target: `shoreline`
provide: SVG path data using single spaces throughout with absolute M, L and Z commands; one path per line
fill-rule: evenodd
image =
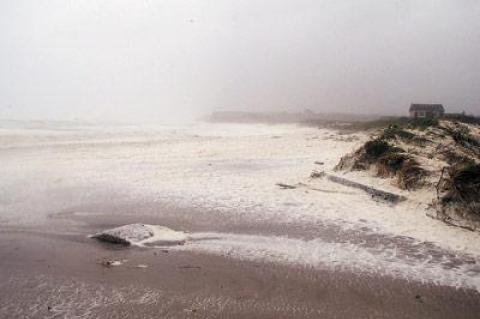
M 391 278 L 290 266 L 265 262 L 256 262 L 198 253 L 172 250 L 127 248 L 102 244 L 83 237 L 63 237 L 23 233 L 1 233 L 0 238 L 0 252 L 2 259 L 0 315 L 8 316 L 16 312 L 30 319 L 38 316 L 84 314 L 88 317 L 116 318 L 128 308 L 135 317 L 153 318 L 155 312 L 174 317 L 195 316 L 247 318 L 253 316 L 260 318 L 313 318 L 319 315 L 365 318 L 423 318 L 427 317 L 444 318 L 474 318 L 480 309 L 478 292 L 466 289 L 458 289 Z M 101 265 L 101 260 L 128 260 L 123 265 L 109 268 Z M 122 295 L 121 302 L 115 298 L 115 294 Z M 69 299 L 70 305 L 65 308 L 64 300 Z M 141 263 L 149 268 L 136 268 Z M 99 289 L 105 292 L 91 294 Z M 149 301 L 139 302 L 142 298 Z M 35 313 L 29 313 L 35 307 Z

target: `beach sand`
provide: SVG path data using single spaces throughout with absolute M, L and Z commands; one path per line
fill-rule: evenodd
M 292 126 L 236 125 L 202 125 L 184 128 L 160 127 L 58 127 L 50 123 L 24 127 L 3 126 L 0 132 L 0 175 L 0 318 L 474 318 L 478 317 L 480 306 L 480 279 L 478 234 L 447 226 L 425 216 L 426 203 L 422 194 L 401 193 L 409 198 L 407 202 L 394 206 L 373 201 L 364 193 L 323 181 L 308 179 L 317 159 L 324 162 L 322 169 L 330 170 L 342 155 L 362 142 L 363 135 L 349 141 L 338 141 L 332 132 Z M 189 233 L 186 245 L 170 247 L 125 247 L 102 243 L 87 237 L 101 230 L 137 222 L 164 226 Z M 388 182 L 353 173 L 350 177 L 390 191 L 396 191 Z M 275 185 L 279 182 L 308 185 L 285 191 Z M 107 266 L 106 261 L 118 261 L 118 266 Z
M 181 251 L 174 249 L 128 248 L 95 242 L 83 235 L 63 235 L 24 231 L 3 231 L 0 237 L 0 318 L 250 318 L 477 318 L 480 310 L 479 295 L 477 291 L 462 289 L 404 280 L 391 277 L 314 268 L 306 266 L 294 266 L 261 261 L 249 261 L 214 255 Z M 107 267 L 101 263 L 108 260 L 124 261 L 120 266 Z M 84 228 L 86 234 L 90 228 L 97 229 L 99 225 L 91 225 Z

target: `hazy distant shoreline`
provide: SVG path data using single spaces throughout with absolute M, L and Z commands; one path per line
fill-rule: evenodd
M 381 118 L 377 115 L 358 114 L 338 113 L 316 113 L 310 110 L 306 110 L 302 112 L 238 112 L 234 111 L 214 112 L 203 118 L 208 121 L 215 123 L 252 123 L 275 124 L 297 124 L 317 126 L 320 124 L 339 123 L 345 122 L 345 123 L 369 121 Z

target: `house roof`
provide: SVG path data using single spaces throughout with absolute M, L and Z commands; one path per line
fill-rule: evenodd
M 410 105 L 410 111 L 434 111 L 443 112 L 445 111 L 443 105 L 441 104 L 415 104 L 415 103 Z

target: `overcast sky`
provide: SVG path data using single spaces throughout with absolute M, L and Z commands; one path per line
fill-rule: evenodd
M 464 111 L 480 114 L 480 0 L 231 0 L 191 0 L 0 0 L 0 118 L 68 119 L 153 121 L 166 122 L 192 118 L 204 112 L 215 110 L 282 111 L 310 109 L 323 112 L 390 113 L 403 114 L 411 102 L 437 102 L 445 104 L 450 111 Z

